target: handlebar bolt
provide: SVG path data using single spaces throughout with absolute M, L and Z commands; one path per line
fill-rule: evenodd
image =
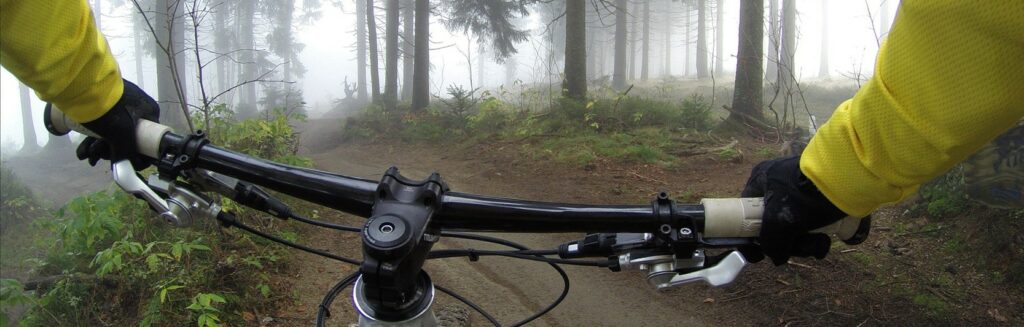
M 692 234 L 692 230 L 690 228 L 686 228 L 684 227 L 679 230 L 680 235 L 687 236 L 691 235 Z
M 664 224 L 660 226 L 660 232 L 664 234 L 668 234 L 670 233 L 672 229 L 670 228 L 672 227 L 667 224 Z
M 395 226 L 393 224 L 389 223 L 385 223 L 380 226 L 379 229 L 382 233 L 388 234 L 393 232 L 395 230 Z
M 183 154 L 179 156 L 178 161 L 181 163 L 185 163 L 189 161 L 190 159 L 191 158 L 187 155 Z

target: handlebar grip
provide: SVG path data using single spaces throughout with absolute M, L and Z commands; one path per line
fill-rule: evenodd
M 703 234 L 705 238 L 750 238 L 759 237 L 764 209 L 764 198 L 720 198 L 718 199 L 702 199 L 700 203 L 704 206 L 705 212 L 704 229 Z M 862 218 L 847 217 L 830 225 L 811 231 L 813 233 L 822 233 L 835 236 L 849 244 L 858 244 L 866 238 L 870 227 L 870 217 Z
M 136 140 L 139 153 L 151 158 L 158 159 L 160 143 L 165 133 L 173 131 L 170 127 L 154 122 L 146 120 L 139 120 L 136 129 Z M 54 110 L 53 104 L 47 104 L 44 110 L 43 120 L 47 131 L 54 135 L 61 136 L 73 131 L 89 136 L 99 138 L 98 135 L 68 117 L 60 110 Z

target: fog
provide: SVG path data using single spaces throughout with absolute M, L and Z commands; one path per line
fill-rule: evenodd
M 314 117 L 331 109 L 334 101 L 345 97 L 344 82 L 355 83 L 359 69 L 356 62 L 356 14 L 355 1 L 295 1 L 291 22 L 294 39 L 292 51 L 296 53 L 291 62 L 270 54 L 268 37 L 276 21 L 270 18 L 268 13 L 258 13 L 254 20 L 254 40 L 261 59 L 269 61 L 271 67 L 287 62 L 297 67 L 290 78 L 282 78 L 279 67 L 268 75 L 268 80 L 288 80 L 302 92 L 306 110 Z M 506 61 L 514 64 L 514 74 L 510 77 L 505 63 L 495 63 L 487 52 L 482 74 L 475 66 L 480 47 L 475 36 L 458 31 L 450 32 L 442 22 L 446 15 L 435 8 L 431 16 L 430 91 L 432 95 L 442 95 L 446 86 L 459 85 L 492 89 L 516 80 L 526 83 L 557 83 L 562 64 L 545 65 L 549 55 L 548 26 L 557 25 L 540 15 L 537 5 L 531 5 L 529 15 L 513 19 L 518 28 L 529 31 L 529 38 L 515 44 L 516 53 Z M 795 74 L 799 81 L 810 82 L 818 81 L 823 19 L 827 21 L 829 74 L 832 81 L 852 80 L 853 75 L 870 75 L 882 32 L 883 8 L 887 8 L 886 17 L 895 17 L 896 3 L 886 5 L 883 0 L 857 1 L 828 1 L 827 13 L 822 12 L 823 0 L 797 0 L 797 44 Z M 696 34 L 696 10 L 691 10 L 689 44 L 684 43 L 684 3 L 692 5 L 695 1 L 651 1 L 651 79 L 664 78 L 666 73 L 677 79 L 695 79 L 694 39 Z M 101 1 L 101 27 L 126 79 L 135 81 L 152 95 L 157 98 L 157 64 L 152 55 L 135 53 L 135 37 L 153 38 L 148 30 L 138 34 L 132 18 L 140 15 L 130 1 L 93 0 L 93 5 Z M 21 148 L 24 142 L 17 80 L 4 69 L 0 81 L 0 101 L 2 128 L 0 144 L 5 153 Z M 724 1 L 722 24 L 724 37 L 722 44 L 724 73 L 717 77 L 724 83 L 730 82 L 736 63 L 739 0 Z M 195 43 L 187 17 L 180 17 L 185 21 L 184 70 L 187 98 L 190 103 L 200 103 L 193 50 Z M 206 0 L 197 2 L 209 11 L 202 21 L 199 42 L 202 49 L 212 48 L 213 39 L 209 34 L 218 16 L 211 13 L 234 5 L 233 1 Z M 605 8 L 600 18 L 588 17 L 587 27 L 606 26 L 606 47 L 611 48 L 615 19 L 609 11 L 615 0 L 597 6 Z M 385 1 L 376 1 L 376 17 L 381 80 L 384 76 Z M 43 103 L 32 96 L 32 121 L 40 146 L 47 140 L 41 121 Z M 710 9 L 707 16 L 708 50 L 715 50 L 715 1 L 705 1 Z M 215 101 L 233 106 L 241 101 L 239 92 L 233 92 Z M 665 35 L 670 35 L 671 53 L 669 72 L 665 70 Z M 276 83 L 258 83 L 258 97 L 263 97 L 263 90 Z M 243 79 L 233 74 L 227 77 L 227 85 L 234 85 Z M 217 75 L 212 64 L 205 68 L 207 79 Z M 207 92 L 220 93 L 214 82 L 207 81 Z M 605 75 L 611 75 L 611 59 L 600 71 Z M 141 71 L 136 69 L 135 59 L 142 56 Z M 299 76 L 296 62 L 306 69 L 304 75 Z M 203 61 L 209 61 L 214 55 L 205 51 Z M 709 55 L 709 65 L 714 66 L 714 56 Z M 472 67 L 466 57 L 468 52 L 472 57 Z M 139 40 L 145 45 L 152 44 L 150 40 Z M 482 46 L 492 53 L 489 43 Z M 765 12 L 770 11 L 766 0 Z

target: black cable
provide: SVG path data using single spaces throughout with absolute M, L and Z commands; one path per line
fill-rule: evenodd
M 521 326 L 532 321 L 549 312 L 559 305 L 567 296 L 570 283 L 566 272 L 556 264 L 564 264 L 603 267 L 608 267 L 606 262 L 592 262 L 547 258 L 542 256 L 557 254 L 557 250 L 531 250 L 525 246 L 508 240 L 481 235 L 450 232 L 442 232 L 443 236 L 474 240 L 508 246 L 520 250 L 515 252 L 503 251 L 488 251 L 468 249 L 462 250 L 439 250 L 431 252 L 431 258 L 448 258 L 462 256 L 472 257 L 482 255 L 504 256 L 520 259 L 546 262 L 562 276 L 564 287 L 558 298 L 546 307 L 527 318 L 510 326 Z M 278 243 L 297 249 L 332 259 L 355 265 L 361 265 L 358 261 L 307 247 L 264 233 L 232 219 L 228 223 L 239 228 Z M 338 293 L 354 281 L 358 271 L 342 280 L 326 295 L 318 311 L 317 326 L 323 326 L 324 314 L 329 315 L 326 308 L 333 302 Z M 435 285 L 436 288 L 470 307 L 496 326 L 501 326 L 496 319 L 476 304 L 451 290 Z M 296 214 L 290 214 L 290 218 L 312 225 L 331 229 L 354 232 L 361 232 L 360 228 L 324 222 L 306 218 Z
M 442 235 L 452 237 L 468 239 L 504 245 L 519 250 L 515 252 L 504 252 L 515 254 L 521 252 L 525 253 L 534 252 L 540 252 L 539 254 L 519 256 L 521 255 L 511 256 L 515 258 L 531 260 L 547 252 L 552 252 L 552 250 L 531 250 L 527 247 L 521 244 L 509 240 L 474 234 L 467 234 L 451 232 L 443 232 Z M 555 308 L 567 297 L 570 286 L 570 281 L 567 274 L 558 264 L 551 262 L 547 262 L 550 266 L 558 272 L 562 278 L 564 287 L 559 297 L 543 309 L 524 319 L 511 325 L 512 326 L 522 326 L 546 314 Z M 469 252 L 474 250 L 463 250 L 463 256 L 468 256 L 472 257 Z M 446 250 L 431 251 L 433 253 Z M 451 255 L 456 252 L 450 252 Z M 449 257 L 454 257 L 457 255 L 453 255 Z
M 291 242 L 255 229 L 233 219 L 222 219 L 219 214 L 218 219 L 231 225 L 269 240 L 290 247 L 303 251 L 354 265 L 360 265 L 362 262 L 344 257 Z
M 481 256 L 500 256 L 557 264 L 562 264 L 582 266 L 601 267 L 609 267 L 608 261 L 589 261 L 565 259 L 548 258 L 537 254 L 526 254 L 515 251 L 498 251 L 486 250 L 464 249 L 447 249 L 445 250 L 439 250 L 431 251 L 427 258 L 432 259 L 446 258 L 467 256 L 471 258 Z
M 331 229 L 352 232 L 360 232 L 363 230 L 361 228 L 343 225 L 325 222 L 304 217 L 300 215 L 293 213 L 289 215 L 289 218 L 308 224 L 312 225 L 326 228 Z
M 344 278 L 331 288 L 324 298 L 319 306 L 316 318 L 316 326 L 321 327 L 326 325 L 326 318 L 330 316 L 330 312 L 329 309 L 335 299 L 340 293 L 357 279 L 360 274 L 359 269 Z

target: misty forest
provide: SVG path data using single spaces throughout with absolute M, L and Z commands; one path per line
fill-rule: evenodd
M 537 201 L 597 204 L 647 204 L 663 191 L 680 203 L 739 196 L 754 165 L 764 160 L 801 153 L 818 128 L 874 75 L 876 54 L 899 15 L 898 0 L 489 0 L 88 0 L 95 22 L 107 39 L 124 78 L 137 84 L 160 103 L 160 122 L 183 134 L 202 131 L 212 144 L 263 159 L 378 181 L 391 165 L 416 179 L 440 172 L 453 191 Z M 158 220 L 146 204 L 112 185 L 110 166 L 104 161 L 93 167 L 74 157 L 81 134 L 51 136 L 42 125 L 44 103 L 5 69 L 2 73 L 2 169 L 0 207 L 0 326 L 312 326 L 325 291 L 360 267 L 295 250 L 217 221 L 196 221 L 190 228 L 175 228 Z M 907 200 L 875 211 L 868 240 L 857 246 L 835 240 L 826 258 L 792 258 L 787 266 L 751 262 L 733 283 L 718 288 L 696 283 L 657 292 L 638 271 L 612 272 L 605 268 L 565 266 L 572 288 L 559 306 L 528 324 L 546 326 L 708 325 L 840 325 L 845 326 L 1024 325 L 1024 210 L 993 207 L 968 194 L 981 183 L 973 158 L 925 185 Z M 442 326 L 511 325 L 543 310 L 562 293 L 562 278 L 545 263 L 474 255 L 426 262 L 434 283 L 469 299 L 469 303 L 439 292 L 433 308 Z M 360 234 L 325 229 L 271 216 L 219 196 L 214 199 L 259 233 L 359 261 L 362 255 Z M 301 216 L 347 226 L 362 226 L 366 220 L 279 194 Z M 493 234 L 539 249 L 549 249 L 583 234 Z M 359 318 L 346 290 L 330 308 L 329 325 L 348 326 Z M 444 238 L 434 249 L 498 249 L 470 239 Z

